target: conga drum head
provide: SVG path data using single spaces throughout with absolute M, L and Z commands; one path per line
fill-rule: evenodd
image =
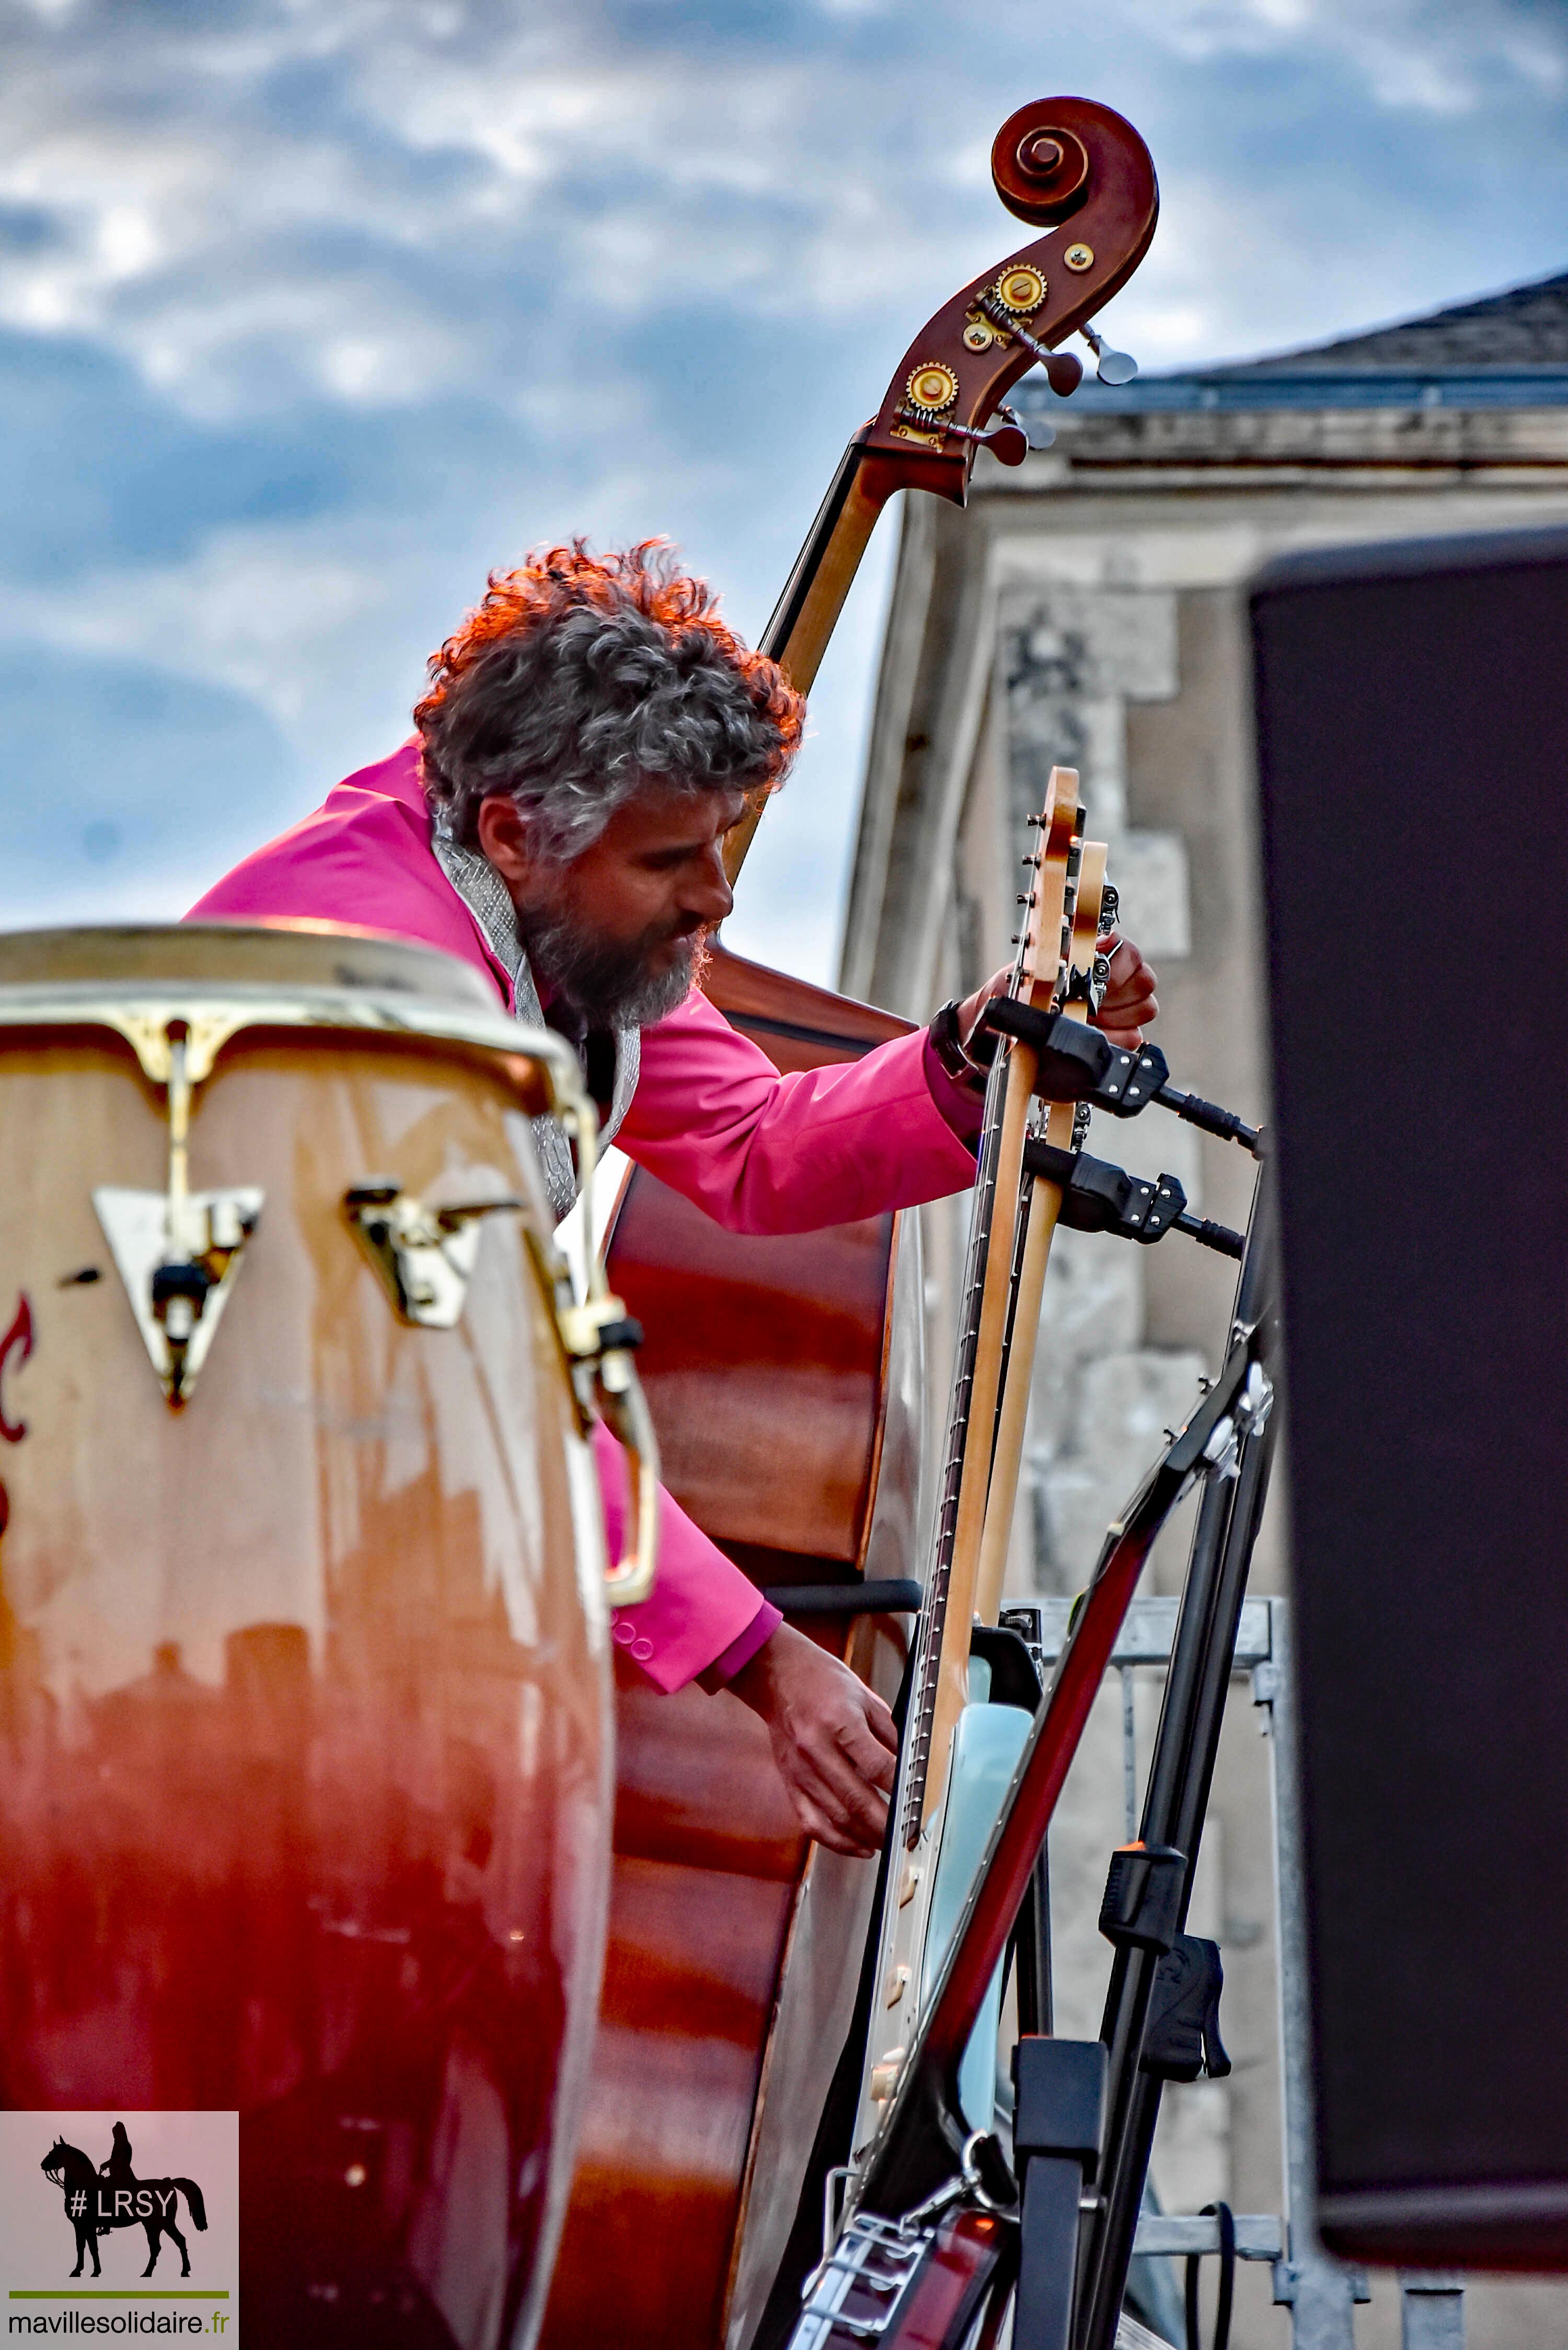
M 607 1616 L 597 1492 L 556 1322 L 552 1221 L 530 1137 L 541 1065 L 479 971 L 421 947 L 314 924 L 54 931 L 0 938 L 0 2159 L 9 2202 L 36 2217 L 0 2233 L 8 2292 L 191 2294 L 170 2310 L 227 2315 L 265 2344 L 509 2345 L 530 2337 L 560 2220 L 601 1967 L 611 1799 Z
M 116 925 L 0 934 L 0 988 L 100 983 L 116 988 L 143 983 L 171 983 L 208 988 L 334 989 L 496 1008 L 496 993 L 479 969 L 436 950 L 367 929 L 348 929 L 314 920 L 293 920 L 245 924 Z

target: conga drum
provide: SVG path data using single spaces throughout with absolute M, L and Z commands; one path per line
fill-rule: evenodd
M 560 1041 L 510 1022 L 478 973 L 442 955 L 365 934 L 275 925 L 24 934 L 0 939 L 0 2297 L 13 2316 L 132 2314 L 118 2330 L 224 2333 L 263 2345 L 448 2345 L 493 2350 L 531 2341 L 564 2209 L 597 1996 L 611 1850 L 611 1690 L 603 1525 L 577 1386 L 583 1367 L 528 1121 L 576 1079 Z

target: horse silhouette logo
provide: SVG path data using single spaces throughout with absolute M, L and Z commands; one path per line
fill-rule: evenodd
M 109 2157 L 96 2168 L 88 2155 L 58 2137 L 39 2168 L 62 2191 L 66 2214 L 73 2226 L 78 2249 L 73 2278 L 82 2275 L 85 2257 L 90 2252 L 94 2278 L 102 2274 L 96 2239 L 116 2229 L 140 2225 L 146 2230 L 150 2256 L 142 2277 L 152 2275 L 165 2233 L 171 2239 L 182 2255 L 182 2276 L 190 2276 L 191 2265 L 185 2239 L 177 2222 L 178 2199 L 183 2194 L 194 2228 L 204 2231 L 208 2225 L 202 2189 L 185 2177 L 140 2180 L 134 2173 L 131 2146 L 123 2121 L 115 2121 Z

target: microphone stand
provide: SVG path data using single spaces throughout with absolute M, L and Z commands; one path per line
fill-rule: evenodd
M 797 2350 L 830 2350 L 876 2338 L 888 2350 L 965 2340 L 982 2297 L 995 2320 L 1015 2276 L 1014 2350 L 1113 2350 L 1162 2081 L 1145 2061 L 1185 2039 L 1222 2065 L 1211 2008 L 1161 2015 L 1156 2002 L 1164 1954 L 1213 1950 L 1180 1936 L 1216 1755 L 1236 1633 L 1267 1486 L 1272 1391 L 1268 1367 L 1274 1333 L 1271 1180 L 1264 1168 L 1245 1245 L 1225 1368 L 1110 1528 L 892 2096 L 850 2189 L 844 2231 L 810 2280 L 791 2341 Z M 1035 2146 L 1015 2177 L 993 2136 L 968 2128 L 959 2095 L 958 2072 L 989 1983 L 1031 1891 L 1053 1812 L 1148 1553 L 1175 1504 L 1194 1481 L 1203 1487 L 1138 1845 L 1115 1854 L 1100 1924 L 1117 1947 L 1100 2043 L 1021 2039 L 1019 2052 L 1056 2052 L 1104 2078 L 1106 2126 L 1080 2127 L 1070 2149 Z M 971 2289 L 936 2332 L 914 2302 L 955 2247 L 936 2227 L 942 2213 L 954 2228 L 963 2214 L 1002 2238 L 982 2254 L 971 2247 Z M 1079 2189 L 1032 2230 L 1026 2169 L 1067 2176 L 1073 2163 L 1104 2188 L 1081 2202 Z M 1164 2077 L 1196 2077 L 1196 2062 Z M 898 2273 L 880 2273 L 898 2247 Z
M 1165 2068 L 1165 2053 L 1151 2045 L 1151 2015 L 1162 1959 L 1182 1935 L 1201 1840 L 1251 1555 L 1266 1496 L 1274 1440 L 1274 1416 L 1266 1411 L 1241 1425 L 1232 1475 L 1210 1480 L 1199 1508 L 1137 1838 L 1147 1855 L 1170 1857 L 1144 1872 L 1147 1887 L 1141 1901 L 1116 1903 L 1117 1855 L 1100 1928 L 1116 1946 L 1101 2033 L 1109 2062 L 1100 2195 L 1087 2223 L 1079 2265 L 1075 2350 L 1113 2350 L 1165 2079 L 1195 2076 L 1196 2065 Z M 1238 1288 L 1234 1323 L 1272 1335 L 1273 1319 L 1272 1185 L 1266 1168 L 1259 1188 Z M 1210 1963 L 1214 1976 L 1206 2006 L 1212 2016 L 1220 1985 L 1213 1945 L 1189 1942 L 1183 1950 L 1187 1973 Z M 1202 2043 L 1216 2075 L 1231 2069 L 1215 2035 Z

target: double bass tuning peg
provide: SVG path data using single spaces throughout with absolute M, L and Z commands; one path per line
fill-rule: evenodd
M 1137 363 L 1129 354 L 1111 348 L 1092 325 L 1086 324 L 1079 330 L 1096 358 L 1096 374 L 1099 380 L 1109 387 L 1119 388 L 1132 381 L 1138 372 Z
M 1009 421 L 992 428 L 980 437 L 980 445 L 988 449 L 1002 463 L 1010 466 L 1021 464 L 1028 454 L 1031 445 L 1027 433 L 1009 411 Z
M 964 425 L 943 415 L 905 403 L 897 410 L 898 423 L 921 431 L 949 434 L 987 450 L 1002 463 L 1012 467 L 1023 463 L 1030 451 L 1032 441 L 1012 409 L 1004 407 L 998 411 L 1003 421 L 984 430 Z

